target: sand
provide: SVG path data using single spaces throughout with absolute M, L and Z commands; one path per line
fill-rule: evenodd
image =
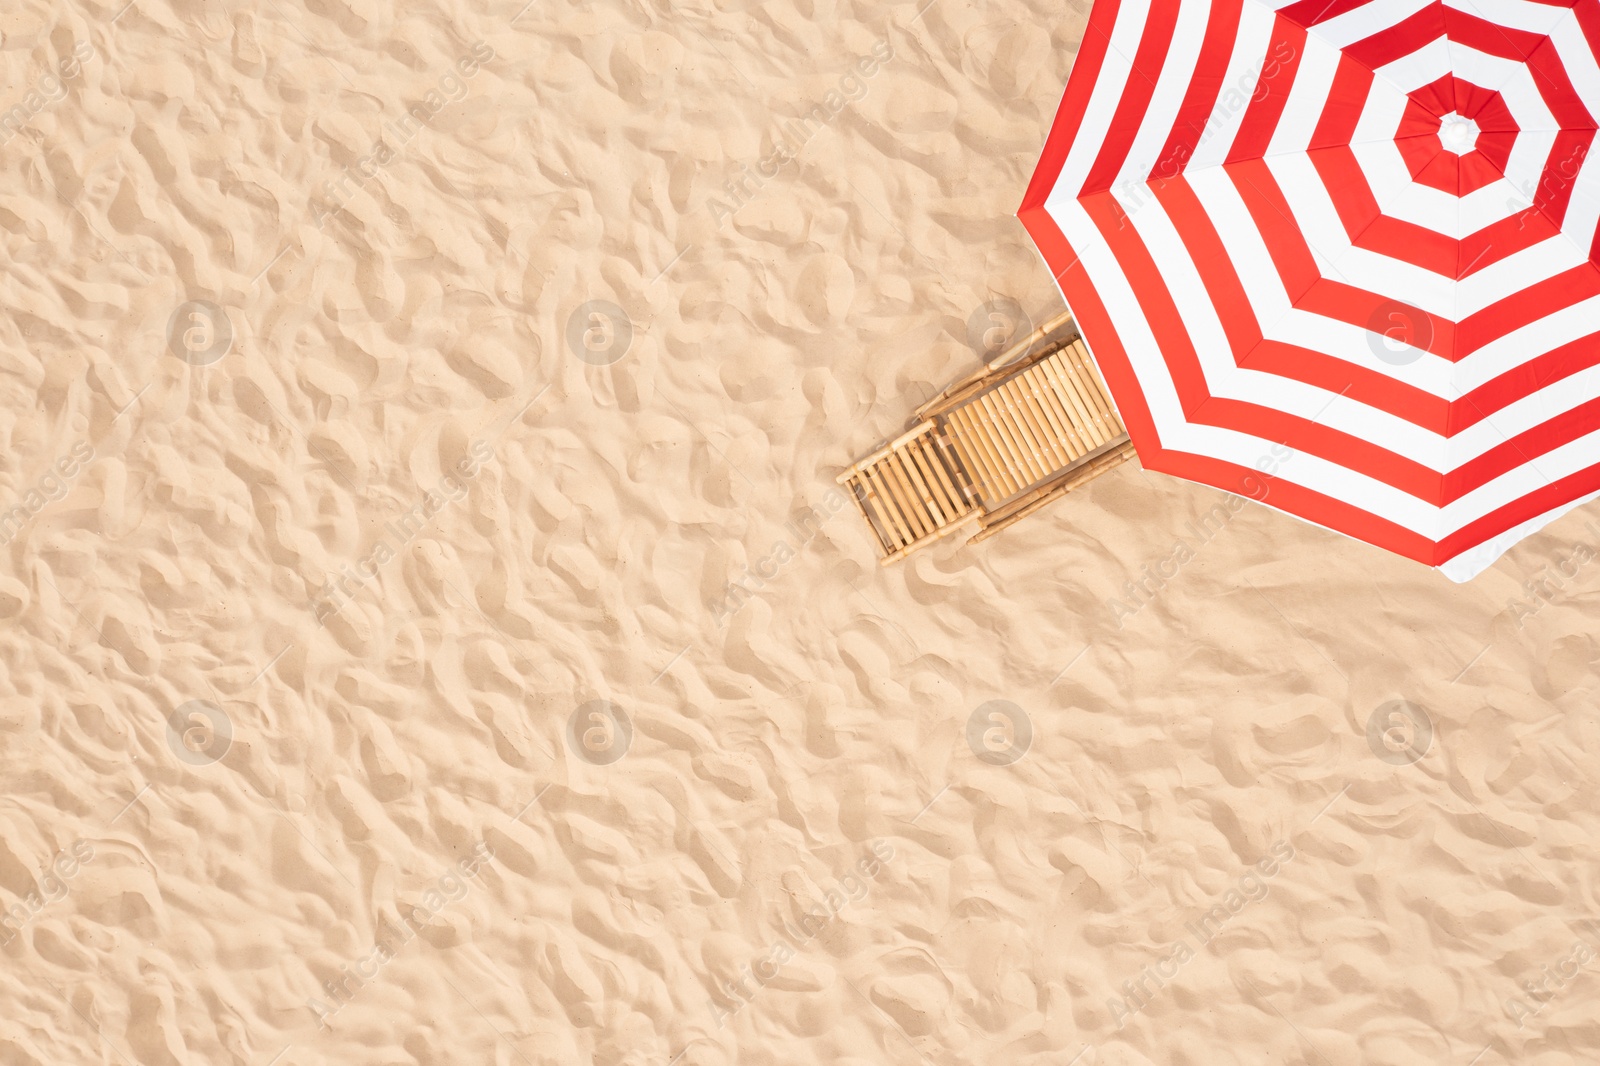
M 1086 8 L 1017 0 L 880 5 L 794 0 L 429 3 L 17 0 L 0 17 L 1 131 L 4 371 L 0 376 L 0 781 L 0 1062 L 13 1065 L 864 1064 L 1585 1063 L 1597 1061 L 1596 640 L 1599 529 L 1592 506 L 1562 518 L 1469 585 L 1266 509 L 1127 465 L 977 548 L 948 543 L 886 570 L 833 480 L 1006 333 L 1062 307 L 1014 212 L 1069 71 Z

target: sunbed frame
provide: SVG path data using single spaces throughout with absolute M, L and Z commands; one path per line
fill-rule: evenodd
M 923 405 L 904 434 L 843 472 L 839 478 L 879 542 L 885 566 L 975 523 L 979 529 L 969 543 L 979 542 L 1132 457 L 1135 450 L 1069 314 L 1063 313 L 988 364 Z

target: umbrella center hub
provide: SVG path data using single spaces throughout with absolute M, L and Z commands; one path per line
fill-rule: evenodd
M 1442 144 L 1445 149 L 1459 156 L 1474 150 L 1480 130 L 1477 123 L 1472 119 L 1452 112 L 1442 117 L 1440 126 L 1439 135 Z

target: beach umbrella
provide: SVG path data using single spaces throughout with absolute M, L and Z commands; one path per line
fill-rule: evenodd
M 1111 390 L 1144 466 L 1227 490 L 1439 568 L 1456 581 L 1478 574 L 1514 543 L 1600 492 L 1600 165 L 1591 154 L 1600 108 L 1600 0 L 1454 0 L 1454 4 L 1347 0 L 1097 0 L 1036 173 L 1019 212 L 1054 275 Z

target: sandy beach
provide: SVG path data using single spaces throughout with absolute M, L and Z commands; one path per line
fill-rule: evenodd
M 981 1064 L 1566 1064 L 1600 1060 L 1596 669 L 1600 512 L 1580 507 L 1467 584 L 1274 511 L 1128 464 L 976 548 L 947 542 L 887 569 L 834 476 L 902 429 L 918 404 L 1064 305 L 1015 212 L 1071 68 L 1088 8 L 1015 0 L 859 4 L 812 0 L 378 3 L 374 0 L 18 0 L 0 16 L 0 225 L 4 246 L 0 443 L 0 1063 L 170 1066 Z

